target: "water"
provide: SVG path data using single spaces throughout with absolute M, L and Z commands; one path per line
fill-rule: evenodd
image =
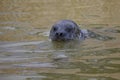
M 0 80 L 119 80 L 120 70 L 120 26 L 119 21 L 120 23 L 119 16 L 119 0 L 91 0 L 93 1 L 85 0 L 63 0 L 59 1 L 55 0 L 19 0 L 21 1 L 15 0 L 2 0 L 0 3 L 0 60 Z M 80 25 L 82 29 L 88 29 L 96 34 L 90 36 L 93 38 L 89 38 L 81 42 L 73 42 L 75 41 L 67 42 L 55 43 L 50 41 L 48 37 L 50 28 L 55 22 L 62 19 L 72 19 Z

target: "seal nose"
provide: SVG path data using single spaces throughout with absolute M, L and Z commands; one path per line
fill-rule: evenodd
M 65 35 L 65 33 L 61 32 L 57 32 L 56 35 L 58 37 L 64 37 Z

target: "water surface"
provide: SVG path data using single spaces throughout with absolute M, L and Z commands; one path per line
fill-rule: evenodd
M 0 60 L 0 80 L 119 80 L 120 70 L 120 26 L 119 21 L 120 23 L 119 17 L 120 19 L 119 12 L 120 14 L 119 7 L 119 0 L 90 0 L 92 1 L 86 0 L 63 0 L 59 1 L 55 0 L 19 0 L 21 1 L 15 0 L 2 0 L 0 3 Z M 98 35 L 94 35 L 93 38 L 89 38 L 81 42 L 76 42 L 72 41 L 63 43 L 54 43 L 50 41 L 48 37 L 51 26 L 57 21 L 63 19 L 72 19 L 80 25 L 82 29 L 88 29 L 96 33 Z

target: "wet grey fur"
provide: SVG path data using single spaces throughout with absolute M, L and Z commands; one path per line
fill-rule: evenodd
M 87 30 L 81 30 L 79 26 L 73 21 L 69 20 L 62 20 L 58 22 L 53 25 L 50 31 L 50 35 L 49 36 L 52 41 L 61 41 L 76 40 L 85 39 L 85 38 L 87 35 Z

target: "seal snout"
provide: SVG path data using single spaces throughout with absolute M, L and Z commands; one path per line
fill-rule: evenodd
M 65 33 L 63 32 L 56 32 L 55 36 L 58 37 L 64 37 L 65 35 Z

